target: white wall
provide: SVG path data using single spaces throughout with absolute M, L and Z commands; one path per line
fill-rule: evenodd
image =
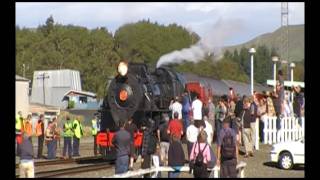
M 16 81 L 16 104 L 15 111 L 17 115 L 18 111 L 22 111 L 23 117 L 26 117 L 29 111 L 29 98 L 28 94 L 29 88 L 29 82 L 27 81 Z

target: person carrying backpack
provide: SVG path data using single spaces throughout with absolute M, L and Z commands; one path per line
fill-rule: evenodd
M 193 144 L 192 150 L 190 154 L 190 171 L 191 169 L 193 170 L 194 178 L 208 178 L 209 176 L 209 174 L 207 170 L 208 164 L 211 160 L 211 157 L 210 146 L 207 142 L 207 135 L 205 131 L 203 130 L 199 133 L 197 142 Z
M 225 178 L 236 178 L 237 174 L 236 167 L 239 159 L 238 148 L 236 137 L 236 132 L 232 129 L 230 127 L 231 117 L 228 117 L 224 119 L 223 123 L 223 127 L 218 137 L 217 146 L 217 166 L 220 166 L 220 177 Z

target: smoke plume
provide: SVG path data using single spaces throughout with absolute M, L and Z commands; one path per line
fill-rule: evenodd
M 200 39 L 197 43 L 188 48 L 185 48 L 181 50 L 176 50 L 160 57 L 157 63 L 157 68 L 163 65 L 171 64 L 173 63 L 177 64 L 181 63 L 185 61 L 192 62 L 196 63 L 202 60 L 208 55 L 214 53 L 215 56 L 221 56 L 221 49 L 226 41 L 238 34 L 242 31 L 243 27 L 241 20 L 237 19 L 222 20 L 221 18 L 212 26 L 206 27 L 206 35 Z

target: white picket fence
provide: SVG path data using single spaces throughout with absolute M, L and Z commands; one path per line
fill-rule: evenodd
M 282 142 L 293 141 L 298 139 L 302 137 L 304 137 L 305 125 L 305 119 L 303 116 L 301 119 L 302 122 L 300 127 L 298 122 L 298 118 L 292 117 L 284 117 L 280 119 L 281 128 L 278 131 L 276 125 L 277 117 L 266 117 L 264 123 L 264 130 L 263 128 L 264 136 L 264 144 L 272 144 Z

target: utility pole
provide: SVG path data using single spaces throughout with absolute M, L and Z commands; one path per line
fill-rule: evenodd
M 47 77 L 45 72 L 43 73 L 36 78 L 38 79 L 42 79 L 43 87 L 43 103 L 45 106 L 45 79 L 49 78 L 48 74 Z
M 27 67 L 24 65 L 26 64 L 22 64 L 23 70 L 23 77 L 25 78 L 26 77 L 25 74 L 26 69 L 28 70 L 29 69 L 29 65 L 27 65 Z
M 281 27 L 282 31 L 281 36 L 281 56 L 280 60 L 284 61 L 283 60 L 288 62 L 289 65 L 289 29 L 288 24 L 289 26 L 289 15 L 288 6 L 288 2 L 282 2 L 281 5 Z M 290 77 L 289 66 L 288 65 L 284 68 L 287 68 L 287 78 L 289 81 Z

